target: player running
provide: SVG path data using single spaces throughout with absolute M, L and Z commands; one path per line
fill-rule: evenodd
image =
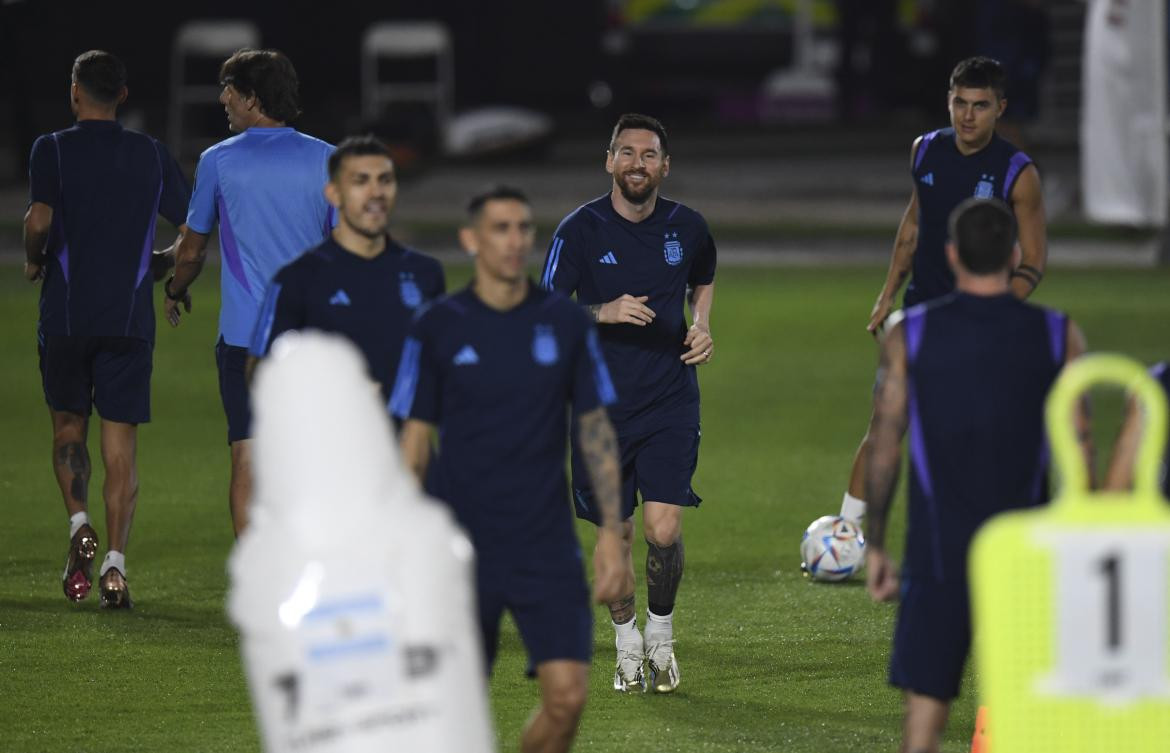
M 575 295 L 597 323 L 605 358 L 614 375 L 618 399 L 610 410 L 621 448 L 625 577 L 619 598 L 609 604 L 618 653 L 613 687 L 622 692 L 646 687 L 642 663 L 648 664 L 651 685 L 656 692 L 671 692 L 678 686 L 680 675 L 674 650 L 673 613 L 684 566 L 681 511 L 702 501 L 691 487 L 700 441 L 700 405 L 696 366 L 711 362 L 714 347 L 710 330 L 717 248 L 701 215 L 679 203 L 659 196 L 659 187 L 670 168 L 667 134 L 660 121 L 644 115 L 625 114 L 615 124 L 606 157 L 606 171 L 614 177 L 610 192 L 576 209 L 558 227 L 549 250 L 542 279 L 545 288 Z M 648 546 L 646 569 L 648 606 L 645 636 L 637 632 L 632 554 L 633 516 L 640 491 L 643 504 L 643 529 Z M 573 487 L 577 516 L 600 524 L 601 519 L 580 448 L 573 448 Z M 684 307 L 689 300 L 693 323 L 686 325 Z
M 330 236 L 334 216 L 322 190 L 328 179 L 327 162 L 334 147 L 288 126 L 299 114 L 297 74 L 288 58 L 278 51 L 243 49 L 225 60 L 220 71 L 221 96 L 231 132 L 239 134 L 209 148 L 201 155 L 187 221 L 188 230 L 177 247 L 175 273 L 165 285 L 167 318 L 173 327 L 180 323 L 180 305 L 190 312 L 191 302 L 188 289 L 203 269 L 209 235 L 218 220 L 221 257 L 221 306 L 216 356 L 221 398 L 227 418 L 231 461 L 230 508 L 236 536 L 247 526 L 247 504 L 251 493 L 251 407 L 245 375 L 248 349 L 266 288 L 277 269 Z
M 282 268 L 270 283 L 251 343 L 250 354 L 254 359 L 265 356 L 277 336 L 288 330 L 309 328 L 343 334 L 358 346 L 365 357 L 370 377 L 380 384 L 384 401 L 389 397 L 407 329 L 417 308 L 445 292 L 444 274 L 439 261 L 398 244 L 386 232 L 397 194 L 395 170 L 387 147 L 372 136 L 346 138 L 328 160 L 330 179 L 324 191 L 339 220 L 329 239 Z
M 951 126 L 918 136 L 911 148 L 911 173 L 914 181 L 910 201 L 899 225 L 886 280 L 873 307 L 867 330 L 877 336 L 893 308 L 896 295 L 908 276 L 910 280 L 903 301 L 904 308 L 953 292 L 956 283 L 944 252 L 949 214 L 969 197 L 1001 199 L 1009 204 L 1014 215 L 1021 258 L 1011 271 L 1010 289 L 1017 298 L 1026 299 L 1042 280 L 1046 265 L 1046 225 L 1039 174 L 1030 157 L 996 134 L 996 124 L 1009 105 L 1004 93 L 1005 71 L 997 61 L 982 56 L 959 61 L 949 79 L 948 104 Z M 867 434 L 858 449 L 841 509 L 842 516 L 859 521 L 865 514 L 864 463 L 870 438 Z
M 417 318 L 405 343 L 390 407 L 393 415 L 404 421 L 401 433 L 403 459 L 422 482 L 431 459 L 430 437 L 436 427 L 440 438 L 434 492 L 450 505 L 476 548 L 479 619 L 489 671 L 496 654 L 500 619 L 505 608 L 512 614 L 541 687 L 542 704 L 523 732 L 521 751 L 568 751 L 585 704 L 592 641 L 592 618 L 579 547 L 567 507 L 565 474 L 566 404 L 572 405 L 581 453 L 596 489 L 601 525 L 594 561 L 596 599 L 608 602 L 617 596 L 622 578 L 617 443 L 605 409 L 617 399 L 594 328 L 580 308 L 561 295 L 539 289 L 524 274 L 535 236 L 528 199 L 516 189 L 501 187 L 476 196 L 469 204 L 469 225 L 460 231 L 460 243 L 474 259 L 475 276 L 469 288 L 439 300 Z
M 867 589 L 876 602 L 901 597 L 890 663 L 889 682 L 904 691 L 906 711 L 902 751 L 938 751 L 951 700 L 956 697 L 971 638 L 966 559 L 971 537 L 985 520 L 1003 510 L 1037 505 L 1046 501 L 1048 457 L 1044 431 L 1044 401 L 1062 366 L 1085 351 L 1080 329 L 1064 314 L 1018 301 L 1010 286 L 1015 228 L 1011 210 L 997 199 L 968 199 L 953 212 L 946 256 L 956 278 L 956 292 L 910 308 L 890 329 L 882 344 L 865 478 L 870 507 L 867 553 Z M 900 582 L 885 545 L 887 519 L 900 465 L 900 443 L 908 428 L 910 451 L 909 523 Z
M 73 66 L 69 101 L 77 123 L 71 128 L 42 136 L 33 145 L 30 161 L 30 204 L 24 220 L 25 276 L 30 281 L 42 280 L 38 341 L 43 387 L 53 426 L 53 467 L 70 519 L 70 542 L 63 579 L 64 595 L 75 602 L 86 598 L 92 586 L 92 566 L 99 540 L 88 518 L 88 489 L 91 467 L 86 441 L 91 410 L 95 405 L 100 416 L 108 547 L 100 572 L 101 607 L 131 608 L 132 602 L 126 576 L 125 552 L 137 501 L 136 441 L 138 424 L 150 421 L 150 384 L 155 327 L 153 301 L 152 248 L 158 214 L 182 230 L 189 186 L 165 146 L 147 135 L 124 129 L 116 120 L 116 110 L 128 97 L 125 66 L 109 52 L 91 50 L 77 57 Z

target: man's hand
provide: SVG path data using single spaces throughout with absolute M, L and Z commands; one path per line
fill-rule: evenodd
M 24 265 L 24 278 L 30 282 L 36 282 L 44 278 L 44 265 L 26 261 Z
M 866 567 L 867 571 L 866 582 L 867 590 L 873 601 L 882 602 L 893 600 L 898 595 L 899 587 L 899 581 L 895 565 L 886 552 L 882 549 L 868 547 L 866 555 Z
M 889 315 L 893 304 L 892 298 L 885 295 L 884 291 L 878 297 L 871 312 L 871 316 L 866 328 L 876 339 L 880 335 L 883 324 Z
M 644 304 L 648 301 L 648 296 L 633 296 L 629 294 L 624 294 L 620 297 L 607 303 L 602 304 L 597 310 L 596 321 L 602 324 L 618 324 L 625 323 L 643 326 L 652 323 L 656 313 Z
M 711 360 L 713 355 L 713 340 L 706 324 L 694 324 L 688 330 L 683 344 L 690 349 L 679 357 L 687 365 L 705 364 Z
M 184 308 L 187 313 L 191 313 L 192 305 L 191 297 L 189 291 L 184 291 L 183 295 L 177 299 L 171 297 L 170 287 L 170 279 L 164 285 L 164 304 L 166 319 L 172 327 L 178 327 L 181 318 L 180 305 Z
M 624 571 L 622 540 L 620 532 L 611 528 L 603 527 L 598 530 L 598 538 L 593 560 L 594 572 L 593 595 L 595 602 L 603 604 L 617 600 L 623 596 L 622 591 Z

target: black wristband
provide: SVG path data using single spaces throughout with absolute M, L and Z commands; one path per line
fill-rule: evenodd
M 164 295 L 170 300 L 178 302 L 184 300 L 186 296 L 186 290 L 180 295 L 173 294 L 170 289 L 170 284 L 174 278 L 173 273 L 164 283 Z
M 1037 283 L 1042 279 L 1044 275 L 1042 271 L 1031 265 L 1025 264 L 1020 264 L 1015 270 L 1027 274 L 1034 278 Z
M 1014 278 L 1018 277 L 1026 280 L 1030 285 L 1032 289 L 1035 289 L 1038 285 L 1039 280 L 1031 273 L 1017 269 L 1011 273 L 1011 277 Z

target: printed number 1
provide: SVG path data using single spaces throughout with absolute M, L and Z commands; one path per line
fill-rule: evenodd
M 1116 553 L 1112 553 L 1101 561 L 1100 569 L 1107 579 L 1107 637 L 1106 644 L 1111 651 L 1118 651 L 1121 646 L 1121 608 L 1120 599 L 1121 563 L 1120 558 Z

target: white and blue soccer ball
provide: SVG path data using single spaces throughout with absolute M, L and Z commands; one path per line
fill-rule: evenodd
M 842 581 L 863 568 L 865 560 L 865 537 L 858 522 L 839 516 L 822 516 L 811 523 L 804 532 L 801 544 L 802 570 L 816 580 L 827 581 Z

